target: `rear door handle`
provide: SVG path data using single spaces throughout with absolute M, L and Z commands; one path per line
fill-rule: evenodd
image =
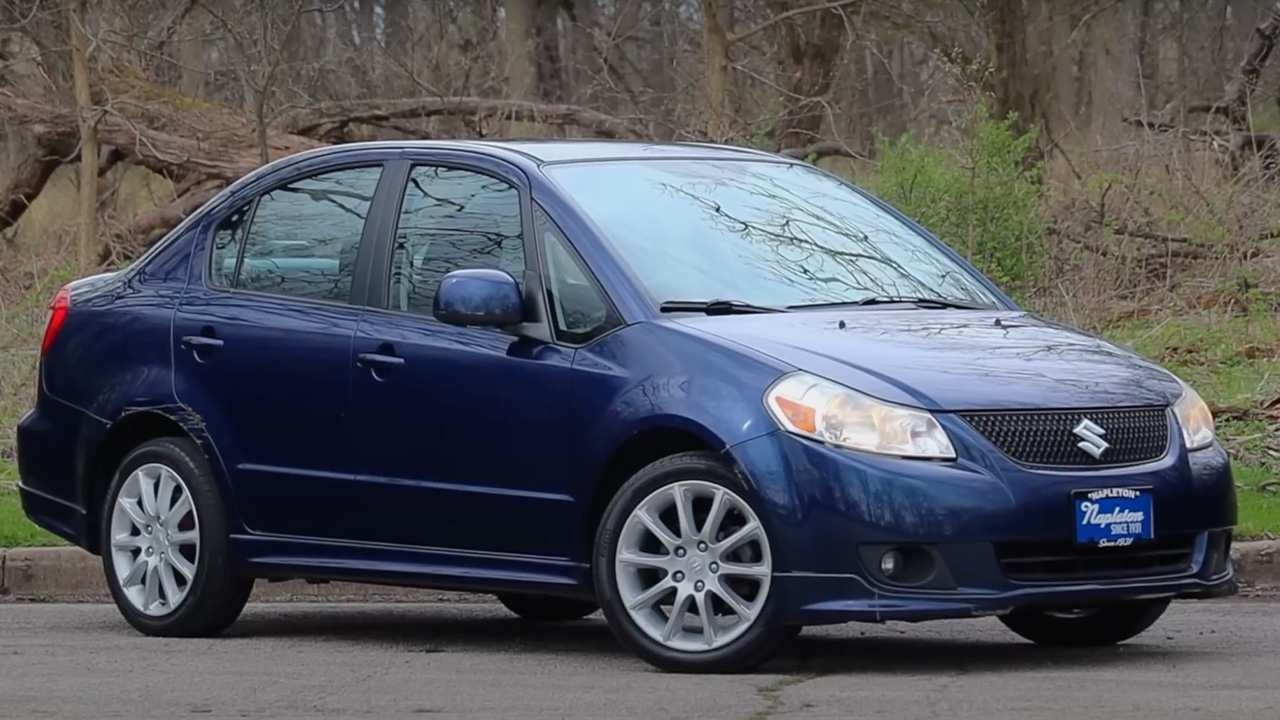
M 224 343 L 223 339 L 201 335 L 192 335 L 183 337 L 181 342 L 183 347 L 189 349 L 212 348 L 222 347 Z
M 405 359 L 398 356 L 389 355 L 378 353 L 362 353 L 357 356 L 358 364 L 362 367 L 397 367 L 405 364 Z

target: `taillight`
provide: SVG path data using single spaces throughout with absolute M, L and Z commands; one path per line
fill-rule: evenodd
M 71 306 L 71 294 L 69 286 L 63 286 L 56 295 L 51 306 L 51 312 L 41 346 L 41 357 L 47 352 L 64 322 Z

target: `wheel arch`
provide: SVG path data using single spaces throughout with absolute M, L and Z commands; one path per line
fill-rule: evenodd
M 599 525 L 610 502 L 625 482 L 644 467 L 660 459 L 684 452 L 705 451 L 715 453 L 746 481 L 746 476 L 731 454 L 726 443 L 704 426 L 682 419 L 670 418 L 635 431 L 617 444 L 596 476 L 584 528 L 585 536 L 582 541 L 585 557 L 590 557 Z
M 221 465 L 199 418 L 185 408 L 165 406 L 126 410 L 109 426 L 86 463 L 80 479 L 80 496 L 84 504 L 86 529 L 85 546 L 90 552 L 100 553 L 101 516 L 103 503 L 117 468 L 131 450 L 148 441 L 166 437 L 190 439 L 200 447 L 215 468 Z

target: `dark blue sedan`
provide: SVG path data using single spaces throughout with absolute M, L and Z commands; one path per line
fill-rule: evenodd
M 31 520 L 100 556 L 122 616 L 144 634 L 203 637 L 224 631 L 242 610 L 255 579 L 339 580 L 488 592 L 528 621 L 572 621 L 600 609 L 619 640 L 653 665 L 677 671 L 738 671 L 763 662 L 807 624 L 995 616 L 1028 640 L 1053 645 L 1105 645 L 1129 639 L 1152 625 L 1173 599 L 1222 596 L 1235 590 L 1229 550 L 1236 509 L 1231 469 L 1205 402 L 1177 377 L 1126 349 L 1027 313 L 951 249 L 884 203 L 812 165 L 746 149 L 701 145 L 535 141 L 359 143 L 315 150 L 273 162 L 227 188 L 128 269 L 74 281 L 56 295 L 42 348 L 39 399 L 17 429 L 23 505 Z

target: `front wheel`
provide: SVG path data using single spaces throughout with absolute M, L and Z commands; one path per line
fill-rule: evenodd
M 780 625 L 772 588 L 773 562 L 768 535 L 739 478 L 711 453 L 685 453 L 662 459 L 642 469 L 624 485 L 610 503 L 597 534 L 593 570 L 602 609 L 611 629 L 621 642 L 651 664 L 665 670 L 681 672 L 735 672 L 749 669 L 767 660 L 797 630 Z
M 1083 609 L 1057 610 L 1034 608 L 1021 608 L 999 618 L 1011 631 L 1037 644 L 1062 647 L 1086 647 L 1112 645 L 1132 638 L 1150 628 L 1168 608 L 1170 600 L 1159 600 L 1124 602 Z

